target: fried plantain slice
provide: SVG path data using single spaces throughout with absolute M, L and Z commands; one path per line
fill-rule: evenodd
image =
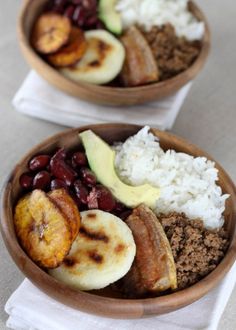
M 126 51 L 126 56 L 124 64 L 121 72 L 120 77 L 125 87 L 137 86 L 153 82 L 159 80 L 159 73 L 158 66 L 155 59 L 151 49 L 147 41 L 139 29 L 135 26 L 130 26 L 125 32 L 122 36 L 121 39 Z
M 57 189 L 47 194 L 52 201 L 58 208 L 68 221 L 71 231 L 72 237 L 73 242 L 74 240 L 78 234 L 80 226 L 80 214 L 76 205 L 74 201 L 69 195 L 66 191 L 65 189 Z
M 57 67 L 64 67 L 69 66 L 74 64 L 81 59 L 85 52 L 87 48 L 87 44 L 83 31 L 78 28 L 74 27 L 72 27 L 68 42 L 65 46 L 60 49 L 56 53 L 52 54 L 47 57 L 48 61 L 53 65 Z
M 71 25 L 70 20 L 66 17 L 53 13 L 45 13 L 40 16 L 36 22 L 33 29 L 32 38 L 31 37 L 33 47 L 39 52 L 43 54 L 49 54 L 53 53 L 57 51 L 66 44 L 69 38 L 70 33 L 71 29 Z
M 32 194 L 27 194 L 27 195 L 20 199 L 17 204 L 15 210 L 14 219 L 14 223 L 16 234 L 20 241 L 23 247 L 25 248 L 25 246 L 24 242 L 28 242 L 28 235 L 30 228 L 30 227 L 34 220 L 29 210 L 29 203 L 30 195 Z
M 22 246 L 33 261 L 34 261 L 40 266 L 46 268 L 52 268 L 57 267 L 68 253 L 72 244 L 72 237 L 69 225 L 67 220 L 56 206 L 50 200 L 44 192 L 40 190 L 34 190 L 32 193 L 22 198 L 16 205 L 14 217 L 15 230 Z
M 130 270 L 123 279 L 124 291 L 131 297 L 141 297 L 151 293 L 157 294 L 170 288 L 174 290 L 177 286 L 176 271 L 174 260 L 169 242 L 161 225 L 154 213 L 145 205 L 143 204 L 135 208 L 130 216 L 126 219 L 126 223 L 132 231 L 136 245 L 137 251 L 134 262 Z

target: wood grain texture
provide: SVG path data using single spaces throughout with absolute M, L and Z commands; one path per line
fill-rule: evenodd
M 229 193 L 230 197 L 226 203 L 225 220 L 225 227 L 230 236 L 230 246 L 224 258 L 214 271 L 196 284 L 184 290 L 161 297 L 153 298 L 132 300 L 116 298 L 116 293 L 110 290 L 103 290 L 91 293 L 78 291 L 70 288 L 54 279 L 32 262 L 19 245 L 15 234 L 13 222 L 13 212 L 15 204 L 21 195 L 22 191 L 19 185 L 19 177 L 27 168 L 28 161 L 36 154 L 41 153 L 52 153 L 57 148 L 63 146 L 71 150 L 80 147 L 80 142 L 78 138 L 78 133 L 89 128 L 99 135 L 109 143 L 116 141 L 123 141 L 129 136 L 135 134 L 140 128 L 140 126 L 119 124 L 102 124 L 98 125 L 83 126 L 82 128 L 71 129 L 53 136 L 47 139 L 29 151 L 25 157 L 17 164 L 6 182 L 1 199 L 1 231 L 6 246 L 15 263 L 23 273 L 27 277 L 40 289 L 50 296 L 67 305 L 79 310 L 94 314 L 115 318 L 137 318 L 158 315 L 176 310 L 195 301 L 204 295 L 215 286 L 226 274 L 234 262 L 236 255 L 236 189 L 232 181 L 220 165 L 216 162 L 216 166 L 219 170 L 219 183 L 224 193 Z M 153 133 L 157 135 L 160 139 L 161 146 L 165 149 L 169 148 L 188 153 L 194 156 L 203 156 L 212 159 L 209 155 L 194 145 L 172 134 L 153 129 Z
M 29 41 L 30 32 L 34 22 L 40 13 L 47 0 L 39 0 L 35 1 L 29 0 L 25 0 L 20 13 L 18 21 L 18 38 L 24 57 L 32 68 L 47 81 L 59 89 L 71 95 L 90 102 L 108 105 L 131 105 L 143 103 L 160 99 L 164 97 L 172 94 L 178 90 L 188 82 L 196 77 L 203 67 L 207 59 L 210 48 L 210 33 L 208 24 L 206 18 L 200 9 L 192 2 L 190 4 L 190 9 L 197 18 L 205 23 L 205 33 L 203 38 L 201 51 L 197 59 L 190 68 L 174 77 L 165 81 L 138 87 L 124 88 L 102 86 L 84 83 L 77 83 L 63 76 L 56 70 L 44 61 L 32 48 Z

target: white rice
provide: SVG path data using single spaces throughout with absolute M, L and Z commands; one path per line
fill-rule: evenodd
M 151 133 L 149 133 L 149 127 L 146 126 L 135 135 L 126 140 L 123 144 L 119 144 L 115 146 L 116 154 L 115 164 L 118 175 L 126 182 L 132 185 L 138 185 L 147 183 L 160 188 L 160 197 L 156 202 L 156 206 L 154 210 L 157 214 L 161 212 L 166 214 L 171 211 L 184 212 L 190 219 L 201 218 L 206 228 L 220 228 L 223 224 L 224 220 L 222 214 L 225 208 L 225 201 L 229 195 L 222 195 L 222 189 L 215 183 L 218 179 L 218 171 L 214 166 L 214 162 L 208 160 L 204 157 L 194 157 L 184 153 L 178 153 L 173 150 L 162 151 L 157 138 Z
M 204 32 L 205 27 L 203 22 L 199 22 L 188 10 L 188 0 L 118 0 L 116 7 L 117 11 L 121 13 L 122 24 L 124 28 L 126 28 L 134 24 L 142 25 L 148 32 L 153 26 L 160 26 L 167 23 L 171 23 L 175 28 L 176 34 L 181 37 L 183 36 L 190 40 L 198 40 L 202 39 Z

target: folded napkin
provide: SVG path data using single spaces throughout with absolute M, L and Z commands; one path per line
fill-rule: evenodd
M 145 319 L 127 320 L 117 320 L 90 315 L 65 306 L 49 297 L 40 291 L 26 279 L 12 295 L 9 299 L 5 307 L 6 312 L 10 315 L 7 321 L 7 327 L 16 330 L 87 330 L 130 330 L 128 329 L 137 330 L 187 330 L 195 329 L 216 330 L 218 323 L 233 289 L 236 279 L 236 262 L 230 271 L 217 287 L 208 294 L 196 302 L 186 307 L 174 312 L 164 315 Z
M 71 127 L 76 127 L 82 124 L 106 122 L 119 122 L 139 124 L 143 125 L 144 123 L 164 130 L 172 127 L 179 111 L 191 86 L 191 82 L 186 85 L 175 94 L 162 100 L 142 105 L 126 107 L 120 107 L 96 105 L 68 95 L 50 85 L 33 71 L 31 71 L 16 94 L 13 100 L 13 106 L 20 112 L 35 117 L 56 123 Z

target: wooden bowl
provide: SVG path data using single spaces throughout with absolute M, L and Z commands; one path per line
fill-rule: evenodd
M 203 279 L 196 284 L 186 289 L 160 297 L 143 299 L 137 299 L 131 300 L 118 298 L 116 294 L 112 291 L 102 290 L 90 292 L 82 292 L 71 288 L 53 278 L 37 266 L 25 253 L 19 244 L 15 234 L 13 222 L 13 210 L 15 205 L 22 193 L 19 183 L 19 178 L 23 172 L 27 171 L 27 165 L 29 161 L 35 154 L 44 153 L 52 153 L 56 149 L 62 146 L 72 150 L 79 147 L 80 143 L 78 133 L 89 128 L 99 135 L 109 143 L 116 141 L 123 141 L 128 137 L 136 133 L 141 126 L 120 124 L 101 124 L 72 129 L 53 136 L 47 139 L 29 151 L 23 159 L 17 164 L 7 180 L 1 196 L 1 230 L 4 241 L 7 248 L 17 266 L 32 283 L 47 294 L 62 303 L 82 311 L 103 316 L 115 318 L 140 318 L 146 316 L 158 315 L 176 310 L 195 301 L 210 291 L 226 274 L 234 262 L 236 255 L 236 189 L 232 181 L 222 168 L 216 162 L 216 166 L 219 170 L 219 184 L 222 188 L 223 192 L 230 194 L 230 198 L 226 201 L 225 220 L 225 228 L 229 234 L 230 238 L 230 245 L 225 256 L 216 269 Z M 176 136 L 152 128 L 152 132 L 160 138 L 161 145 L 165 150 L 170 148 L 196 156 L 204 156 L 210 159 L 213 159 L 199 148 Z
M 47 0 L 39 0 L 35 1 L 29 0 L 25 0 L 19 17 L 18 26 L 18 35 L 21 48 L 24 56 L 32 68 L 47 81 L 51 84 L 65 92 L 81 99 L 91 102 L 108 105 L 130 105 L 144 103 L 162 98 L 175 92 L 196 76 L 202 68 L 207 58 L 210 47 L 210 34 L 208 24 L 204 15 L 198 7 L 192 1 L 190 4 L 190 9 L 197 18 L 205 23 L 205 33 L 202 42 L 202 48 L 198 57 L 191 67 L 174 77 L 165 81 L 146 85 L 138 87 L 126 88 L 102 86 L 85 83 L 77 83 L 65 77 L 46 62 L 34 51 L 29 42 L 29 38 L 32 27 Z

